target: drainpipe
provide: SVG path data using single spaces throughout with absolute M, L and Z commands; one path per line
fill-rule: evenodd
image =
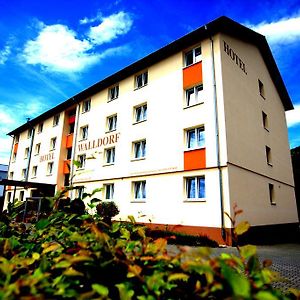
M 74 170 L 74 165 L 73 163 L 75 159 L 76 150 L 77 140 L 78 125 L 79 121 L 80 105 L 81 104 L 77 103 L 76 112 L 76 116 L 74 130 L 74 134 L 72 148 L 71 162 L 70 169 L 70 186 L 74 185 L 73 184 Z M 73 197 L 73 190 L 71 190 L 71 194 Z M 74 97 L 73 100 L 75 101 Z
M 28 156 L 29 154 L 27 168 L 26 167 L 26 172 L 25 181 L 28 181 L 29 173 L 30 164 L 31 160 L 31 156 L 32 152 L 33 144 L 34 139 L 35 131 L 34 127 L 30 125 L 30 122 L 28 118 L 29 127 L 31 128 L 31 138 L 29 151 Z
M 208 30 L 207 26 L 205 24 L 205 29 L 207 32 L 209 36 L 211 49 L 212 65 L 213 83 L 213 93 L 214 109 L 215 117 L 216 139 L 216 148 L 217 160 L 217 164 L 219 179 L 219 190 L 220 206 L 221 216 L 220 214 L 221 222 L 221 235 L 225 242 L 226 240 L 226 234 L 224 218 L 224 209 L 223 188 L 223 179 L 220 160 L 220 141 L 219 128 L 218 107 L 217 94 L 216 79 L 215 68 L 214 47 L 214 43 L 211 35 Z

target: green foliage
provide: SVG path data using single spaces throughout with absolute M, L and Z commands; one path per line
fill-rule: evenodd
M 133 217 L 129 217 L 130 222 L 114 222 L 110 225 L 103 222 L 100 215 L 76 214 L 56 209 L 48 218 L 42 219 L 35 224 L 28 226 L 9 221 L 9 216 L 0 219 L 0 299 L 119 299 L 123 300 L 188 299 L 252 299 L 263 300 L 296 299 L 299 294 L 296 290 L 287 296 L 270 286 L 276 276 L 269 268 L 270 262 L 260 264 L 256 254 L 256 247 L 247 245 L 239 248 L 239 256 L 231 254 L 211 255 L 212 249 L 203 247 L 196 248 L 192 251 L 179 250 L 177 254 L 169 255 L 166 238 L 148 237 L 145 227 L 137 226 Z
M 96 207 L 97 212 L 103 219 L 103 221 L 110 225 L 111 223 L 111 219 L 118 214 L 119 214 L 119 210 L 116 204 L 112 201 L 101 201 Z

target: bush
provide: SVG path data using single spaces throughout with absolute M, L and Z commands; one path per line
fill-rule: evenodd
M 27 227 L 23 224 L 9 221 L 9 216 L 3 216 L 0 220 L 0 299 L 108 299 L 137 300 L 174 299 L 253 299 L 261 300 L 294 299 L 300 294 L 296 291 L 286 296 L 272 287 L 271 282 L 277 277 L 268 267 L 271 261 L 266 261 L 261 265 L 256 254 L 256 247 L 250 245 L 238 247 L 239 256 L 231 254 L 222 254 L 218 257 L 211 256 L 211 248 L 198 247 L 193 251 L 182 251 L 175 255 L 168 255 L 167 240 L 163 238 L 154 238 L 147 236 L 145 227 L 136 226 L 134 218 L 130 217 L 130 222 L 115 222 L 111 225 L 105 224 L 98 215 L 78 214 L 55 211 L 47 218 Z M 237 225 L 235 231 L 237 235 L 246 230 L 246 222 Z
M 109 225 L 111 225 L 112 221 L 111 221 L 113 217 L 119 214 L 119 210 L 116 204 L 112 201 L 108 201 L 102 202 L 102 201 L 96 206 L 96 210 L 99 215 L 100 216 L 104 219 L 102 220 Z

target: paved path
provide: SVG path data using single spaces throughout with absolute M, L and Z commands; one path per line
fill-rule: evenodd
M 266 259 L 271 259 L 273 263 L 272 264 L 271 269 L 280 273 L 281 277 L 286 278 L 286 281 L 274 283 L 274 287 L 278 288 L 285 291 L 292 287 L 300 290 L 300 244 L 279 244 L 281 245 L 261 246 L 257 246 L 257 250 L 259 258 L 261 262 Z M 223 248 L 214 248 L 213 253 L 218 254 L 224 252 L 237 254 L 236 248 L 232 247 L 227 247 Z M 177 253 L 176 246 L 171 245 L 169 249 L 171 253 Z

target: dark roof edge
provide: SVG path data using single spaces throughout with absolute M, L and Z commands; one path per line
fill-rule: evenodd
M 287 91 L 281 76 L 268 44 L 264 36 L 234 21 L 227 17 L 222 16 L 176 40 L 150 54 L 115 73 L 98 82 L 58 105 L 8 133 L 8 135 L 15 135 L 31 127 L 36 125 L 43 120 L 63 111 L 66 109 L 71 107 L 77 103 L 86 99 L 98 92 L 162 60 L 182 50 L 191 46 L 204 39 L 221 32 L 253 44 L 257 46 L 261 53 L 282 101 L 285 110 L 289 110 L 293 109 L 293 105 Z

